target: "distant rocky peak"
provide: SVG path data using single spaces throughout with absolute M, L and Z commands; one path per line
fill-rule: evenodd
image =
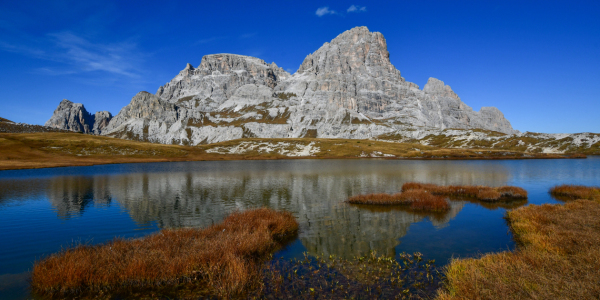
M 445 85 L 444 82 L 438 79 L 431 77 L 430 77 L 423 89 L 424 92 L 432 95 L 446 97 L 450 97 L 455 99 L 459 99 L 459 97 L 454 92 L 449 85 Z
M 82 104 L 78 103 L 74 103 L 64 98 L 59 104 L 52 116 L 45 124 L 45 126 L 78 132 L 100 134 L 102 130 L 111 120 L 112 116 L 109 112 L 105 111 L 98 112 L 93 115 L 88 112 Z
M 364 75 L 368 74 L 374 77 L 390 75 L 396 77 L 400 77 L 400 72 L 390 63 L 386 40 L 380 32 L 370 32 L 367 27 L 356 27 L 339 35 L 330 42 L 325 44 L 316 51 L 306 57 L 299 69 L 297 73 L 313 73 L 317 75 L 322 73 L 347 75 L 348 74 L 360 74 Z
M 188 97 L 196 97 L 200 100 L 210 99 L 214 101 L 218 104 L 225 102 L 234 93 L 236 89 L 246 84 L 259 84 L 264 85 L 272 89 L 282 80 L 289 78 L 291 75 L 283 69 L 279 67 L 274 63 L 268 64 L 263 60 L 258 58 L 248 56 L 232 54 L 211 54 L 203 57 L 199 66 L 195 68 L 188 64 L 178 75 L 169 82 L 158 89 L 156 95 L 163 100 L 175 103 L 192 99 Z
M 213 71 L 218 71 L 222 73 L 230 71 L 239 70 L 247 70 L 259 67 L 260 68 L 267 68 L 270 66 L 265 62 L 258 58 L 248 56 L 232 54 L 214 54 L 212 55 L 205 55 L 202 59 L 199 69 L 205 69 Z

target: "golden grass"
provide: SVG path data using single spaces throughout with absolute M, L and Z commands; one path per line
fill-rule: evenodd
M 358 158 L 365 156 L 388 154 L 387 159 L 520 159 L 543 158 L 567 158 L 567 156 L 550 154 L 531 154 L 520 152 L 468 149 L 442 149 L 417 143 L 400 143 L 366 140 L 302 138 L 298 139 L 261 139 L 251 138 L 235 140 L 212 144 L 193 146 L 167 145 L 67 132 L 21 133 L 0 133 L 0 170 L 74 166 L 85 166 L 101 164 L 176 161 L 224 160 L 283 159 L 300 159 L 304 158 L 321 159 Z M 273 152 L 267 153 L 255 150 L 242 154 L 227 154 L 209 153 L 205 151 L 218 147 L 235 147 L 244 142 L 259 143 L 264 142 L 277 143 L 281 142 L 290 143 L 290 148 L 295 149 L 296 145 L 307 145 L 311 143 L 320 150 L 312 156 L 292 157 Z
M 484 201 L 493 201 L 513 199 L 527 199 L 527 191 L 519 187 L 509 186 L 495 187 L 458 185 L 440 186 L 433 184 L 429 184 L 413 182 L 409 182 L 402 185 L 402 192 L 406 192 L 412 190 L 424 190 L 429 192 L 434 195 L 458 197 L 469 197 Z
M 417 210 L 436 211 L 440 212 L 449 210 L 450 206 L 448 202 L 444 197 L 436 196 L 424 190 L 412 190 L 401 193 L 397 193 L 392 195 L 383 193 L 352 196 L 345 202 L 352 204 L 383 205 L 407 205 L 412 210 Z
M 585 199 L 589 200 L 600 199 L 600 187 L 591 187 L 576 185 L 559 185 L 551 188 L 550 193 L 555 197 L 562 200 Z
M 437 299 L 443 300 L 454 299 L 600 299 L 600 212 L 600 200 L 596 197 L 596 201 L 584 200 L 575 200 L 562 205 L 530 205 L 507 212 L 507 219 L 518 245 L 518 251 L 484 255 L 478 259 L 453 260 L 446 270 L 447 281 L 446 287 L 439 292 Z M 576 192 L 582 189 L 578 186 Z
M 221 223 L 205 229 L 183 229 L 163 230 L 158 233 L 139 239 L 116 239 L 106 244 L 94 246 L 81 245 L 50 256 L 36 263 L 33 268 L 31 281 L 32 289 L 39 293 L 57 296 L 116 291 L 134 288 L 152 288 L 183 283 L 190 283 L 203 286 L 210 295 L 227 298 L 244 293 L 249 289 L 259 285 L 261 264 L 266 257 L 281 245 L 283 241 L 295 235 L 298 229 L 298 223 L 290 213 L 261 208 L 232 214 Z

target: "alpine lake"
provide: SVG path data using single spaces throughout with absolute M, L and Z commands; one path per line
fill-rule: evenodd
M 516 246 L 504 218 L 506 210 L 530 204 L 561 203 L 547 193 L 552 186 L 560 184 L 600 185 L 600 157 L 591 156 L 586 159 L 476 160 L 467 161 L 358 159 L 344 160 L 315 160 L 309 159 L 246 161 L 217 161 L 125 164 L 28 170 L 0 171 L 0 299 L 28 299 L 34 297 L 29 290 L 29 273 L 35 261 L 74 245 L 103 243 L 116 237 L 135 238 L 154 233 L 162 229 L 188 227 L 203 228 L 222 221 L 231 212 L 261 207 L 291 211 L 301 225 L 298 237 L 273 256 L 278 259 L 286 259 L 333 255 L 344 258 L 363 256 L 373 251 L 382 256 L 399 258 L 402 253 L 422 253 L 424 259 L 435 260 L 437 266 L 445 266 L 452 258 L 475 257 L 485 253 L 514 250 Z M 525 188 L 529 194 L 528 200 L 494 203 L 481 202 L 470 199 L 451 199 L 451 210 L 445 213 L 413 212 L 394 207 L 355 206 L 343 202 L 350 196 L 372 193 L 397 193 L 405 182 L 497 186 L 510 185 Z

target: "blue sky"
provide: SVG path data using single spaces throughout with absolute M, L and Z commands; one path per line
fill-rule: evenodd
M 255 56 L 295 72 L 306 56 L 344 31 L 360 25 L 382 33 L 387 41 L 391 61 L 407 80 L 422 87 L 430 76 L 449 84 L 465 103 L 477 110 L 484 106 L 497 106 L 517 130 L 544 132 L 600 132 L 600 1 L 263 1 L 54 1 L 1 1 L 0 9 L 0 116 L 15 121 L 43 125 L 63 98 L 84 104 L 89 111 L 108 110 L 115 115 L 138 92 L 143 90 L 155 93 L 158 87 L 171 80 L 188 62 L 197 67 L 203 55 L 217 53 L 232 53 Z

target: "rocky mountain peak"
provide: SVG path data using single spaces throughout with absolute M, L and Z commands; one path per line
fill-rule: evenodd
M 95 121 L 103 120 L 102 134 L 117 137 L 165 143 L 195 144 L 216 142 L 247 137 L 278 138 L 316 137 L 323 138 L 375 138 L 386 135 L 413 135 L 417 131 L 453 128 L 478 128 L 508 133 L 516 132 L 498 109 L 484 108 L 477 112 L 460 100 L 450 87 L 438 79 L 430 78 L 422 91 L 416 84 L 406 81 L 391 63 L 386 41 L 382 33 L 369 31 L 368 27 L 356 27 L 340 34 L 306 57 L 295 74 L 291 75 L 273 62 L 269 64 L 258 58 L 228 53 L 205 55 L 196 69 L 190 63 L 170 81 L 158 89 L 155 95 L 141 91 L 106 125 L 110 115 L 100 113 L 93 116 Z M 63 115 L 74 105 L 60 103 L 57 115 Z M 76 125 L 63 125 L 72 129 Z M 99 126 L 87 126 L 95 130 Z
M 248 56 L 232 54 L 215 54 L 204 56 L 199 66 L 196 69 L 187 67 L 168 83 L 158 89 L 156 95 L 166 101 L 175 103 L 181 100 L 188 101 L 187 97 L 196 97 L 200 102 L 209 99 L 219 104 L 225 102 L 233 93 L 238 88 L 246 84 L 259 84 L 274 88 L 280 80 L 288 78 L 290 74 L 278 66 L 273 64 L 269 65 L 264 60 L 257 58 Z
M 112 118 L 112 115 L 107 111 L 103 111 L 97 112 L 93 115 L 86 110 L 83 104 L 78 103 L 74 103 L 66 99 L 63 99 L 55 111 L 50 119 L 46 122 L 44 126 L 60 129 L 91 134 L 101 134 L 103 129 L 106 127 Z
M 308 72 L 313 73 L 317 75 L 323 73 L 332 74 L 360 74 L 378 77 L 389 75 L 396 77 L 400 77 L 400 72 L 390 63 L 386 40 L 380 32 L 370 32 L 367 27 L 356 27 L 339 35 L 330 42 L 325 44 L 315 52 L 307 56 L 298 70 L 299 73 Z
M 449 85 L 445 85 L 443 81 L 437 79 L 432 77 L 430 77 L 427 82 L 423 89 L 424 92 L 427 93 L 438 96 L 446 97 L 450 97 L 456 99 L 460 99 L 454 92 Z

